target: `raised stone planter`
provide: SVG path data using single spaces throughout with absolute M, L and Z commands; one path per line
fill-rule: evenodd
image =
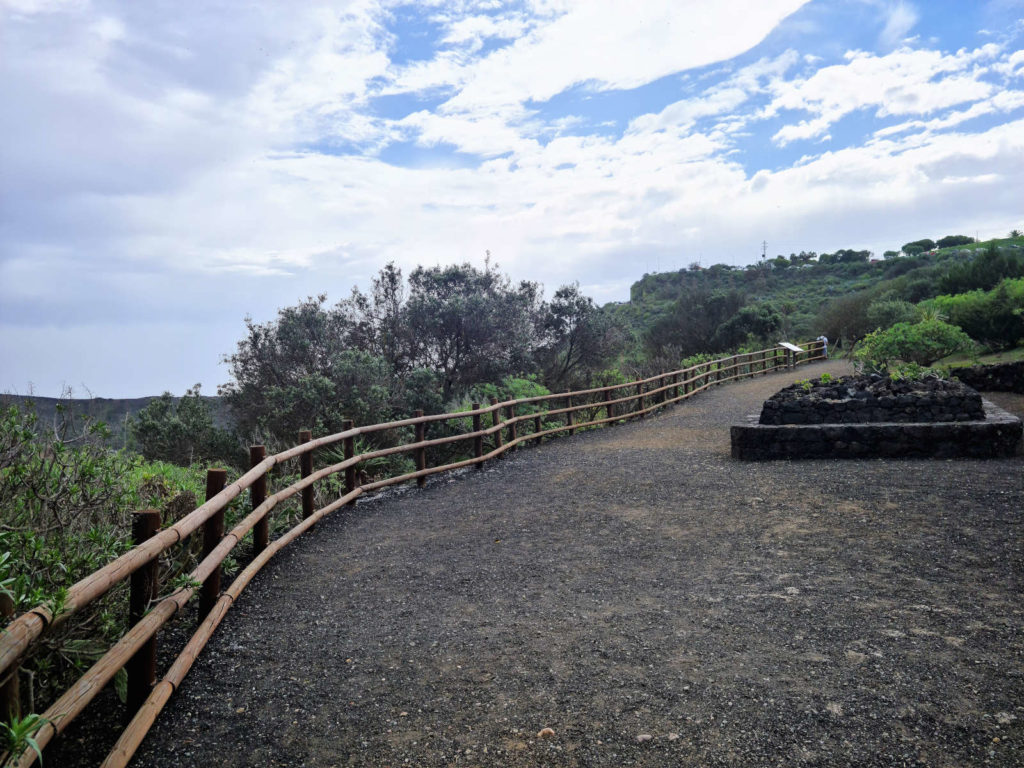
M 788 386 L 765 401 L 759 423 L 776 425 L 797 424 L 898 422 L 948 422 L 980 420 L 984 418 L 981 396 L 963 383 L 935 378 L 902 381 L 876 376 L 851 376 L 824 383 L 818 380 Z
M 731 427 L 732 457 L 744 460 L 895 457 L 922 458 L 974 457 L 983 458 L 1014 456 L 1023 431 L 1021 420 L 984 399 L 961 383 L 933 380 L 917 385 L 917 392 L 900 390 L 916 384 L 852 376 L 835 382 L 791 385 L 767 400 L 760 415 L 750 415 L 748 424 Z
M 973 366 L 953 369 L 952 374 L 965 384 L 977 390 L 1024 393 L 1024 362 L 1012 362 L 987 365 Z

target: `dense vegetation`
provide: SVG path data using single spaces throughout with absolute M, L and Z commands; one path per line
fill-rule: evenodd
M 1017 231 L 1011 239 L 982 244 L 960 235 L 913 241 L 875 261 L 868 252 L 844 248 L 831 254 L 803 253 L 763 260 L 742 269 L 720 264 L 645 276 L 632 287 L 630 302 L 599 307 L 575 285 L 562 286 L 547 300 L 536 282 L 515 283 L 488 262 L 482 270 L 468 264 L 414 269 L 407 280 L 394 265 L 385 265 L 366 294 L 358 290 L 333 306 L 321 295 L 279 310 L 276 319 L 261 324 L 246 318 L 246 334 L 227 358 L 232 380 L 219 389 L 220 403 L 230 409 L 231 423 L 226 424 L 197 386 L 178 399 L 167 392 L 124 419 L 127 430 L 114 441 L 104 425 L 57 404 L 42 419 L 22 404 L 0 407 L 0 589 L 11 596 L 19 613 L 42 602 L 59 612 L 67 587 L 129 548 L 131 511 L 149 507 L 160 509 L 166 525 L 193 508 L 200 499 L 204 467 L 217 463 L 239 470 L 245 467 L 247 445 L 260 442 L 273 451 L 293 443 L 300 428 L 323 434 L 340 431 L 347 419 L 363 425 L 427 413 L 468 410 L 469 404 L 613 383 L 787 338 L 797 340 L 824 334 L 868 367 L 883 369 L 902 362 L 926 366 L 959 349 L 1012 349 L 1024 340 L 1024 240 Z M 94 660 L 125 627 L 123 586 L 47 637 L 24 662 L 26 708 L 40 711 L 72 673 Z M 169 590 L 195 563 L 194 543 L 161 562 L 162 582 Z M 407 470 L 409 459 L 396 457 L 362 468 L 370 474 Z M 277 526 L 286 527 L 297 512 L 292 504 L 275 511 Z M 444 447 L 430 461 L 447 461 L 458 448 Z M 296 469 L 278 467 L 279 482 Z M 241 502 L 228 509 L 229 525 Z

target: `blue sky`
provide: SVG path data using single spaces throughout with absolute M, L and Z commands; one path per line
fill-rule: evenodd
M 208 393 L 229 377 L 220 360 L 242 336 L 246 314 L 260 321 L 311 293 L 340 299 L 391 260 L 404 267 L 494 258 L 513 278 L 540 280 L 550 293 L 574 281 L 598 301 L 623 300 L 642 273 L 719 262 L 741 265 L 756 259 L 765 240 L 770 254 L 851 247 L 879 252 L 913 239 L 959 233 L 992 237 L 1024 224 L 1024 0 L 630 0 L 453 0 L 449 2 L 145 3 L 92 0 L 0 0 L 0 356 L 0 390 L 52 395 L 69 385 L 81 396 L 140 396 L 202 383 Z

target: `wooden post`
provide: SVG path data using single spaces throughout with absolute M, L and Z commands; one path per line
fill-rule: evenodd
M 605 390 L 603 393 L 603 399 L 606 404 L 606 417 L 611 420 L 614 416 L 614 404 L 610 402 L 612 399 L 612 395 L 610 390 Z
M 210 554 L 224 536 L 224 515 L 222 509 L 210 517 L 203 525 L 203 543 L 200 561 Z M 221 567 L 218 565 L 204 582 L 200 591 L 199 610 L 200 621 L 209 613 L 219 596 L 220 588 Z M 206 481 L 206 500 L 208 501 L 218 494 L 226 485 L 227 473 L 225 469 L 214 468 L 208 470 Z
M 571 435 L 575 434 L 574 423 L 575 425 L 575 414 L 572 410 L 566 412 L 566 423 L 569 428 L 567 434 Z M 566 408 L 572 408 L 572 396 L 567 394 L 566 399 Z
M 132 656 L 125 666 L 127 677 L 126 719 L 130 721 L 148 696 L 156 678 L 156 636 L 154 635 Z M 158 559 L 153 560 L 130 575 L 130 583 L 128 627 L 132 627 L 143 618 L 152 600 L 158 596 Z M 161 524 L 160 512 L 150 509 L 133 513 L 132 523 L 133 545 L 140 545 L 157 533 Z M 204 551 L 205 547 L 205 533 L 204 529 Z
M 417 471 L 421 471 L 426 469 L 426 448 L 420 448 L 415 450 L 415 459 Z M 415 441 L 419 443 L 425 441 L 426 437 L 426 423 L 419 423 L 415 425 Z M 417 487 L 424 487 L 426 480 L 426 476 L 421 476 L 417 478 Z M 415 416 L 419 418 L 424 416 L 424 411 L 420 409 L 415 411 Z
M 535 434 L 539 434 L 543 430 L 542 423 L 542 417 L 539 415 L 535 416 L 533 421 L 534 425 L 534 430 Z M 541 441 L 540 437 L 536 438 L 538 443 Z
M 19 668 L 18 664 L 13 664 L 7 669 L 8 678 L 0 687 L 0 722 L 12 722 L 19 719 L 21 714 L 20 707 Z M 14 603 L 12 597 L 6 592 L 0 591 L 0 627 L 7 625 L 14 616 Z
M 258 555 L 267 547 L 269 540 L 269 515 L 265 515 L 253 528 L 253 546 L 254 555 Z M 250 487 L 251 505 L 253 511 L 266 500 L 267 488 L 267 474 L 263 473 Z M 265 459 L 265 445 L 250 446 L 250 468 L 257 466 Z
M 314 511 L 314 489 L 312 484 L 302 489 L 301 494 L 303 519 L 310 517 Z M 313 471 L 313 458 L 311 449 L 300 454 L 300 474 L 301 478 L 305 478 L 311 475 Z M 312 440 L 312 433 L 308 430 L 303 430 L 299 432 L 299 444 L 307 443 Z
M 351 493 L 356 488 L 356 468 L 354 464 L 346 468 L 345 475 L 345 494 Z M 343 439 L 343 452 L 345 460 L 351 459 L 354 455 L 354 437 L 348 437 Z M 347 431 L 354 428 L 354 424 L 353 420 L 342 420 L 342 430 Z M 348 505 L 354 505 L 355 502 L 354 498 Z
M 506 407 L 506 418 L 511 421 L 508 426 L 508 440 L 510 443 L 517 439 L 517 423 L 514 421 L 515 417 L 515 405 L 511 405 Z M 512 446 L 510 450 L 516 450 L 516 446 Z
M 641 419 L 645 418 L 645 414 L 643 413 L 644 407 L 644 395 L 643 397 L 644 387 L 643 383 L 639 383 L 636 385 L 637 399 L 637 410 Z
M 673 399 L 679 399 L 679 382 L 680 374 L 676 373 L 672 375 L 673 386 Z
M 474 413 L 472 417 L 472 425 L 473 431 L 478 433 L 481 429 L 481 416 L 478 411 L 480 407 L 479 403 L 473 402 L 472 407 Z M 475 458 L 480 459 L 483 455 L 483 437 L 479 434 L 474 437 L 474 454 Z M 477 470 L 482 470 L 485 462 L 481 461 L 476 464 Z
M 497 428 L 501 421 L 500 408 L 495 408 L 492 412 L 492 426 Z M 500 428 L 495 430 L 495 448 L 501 448 L 503 444 L 502 430 Z M 493 396 L 489 398 L 489 403 L 493 406 L 497 404 L 497 398 Z

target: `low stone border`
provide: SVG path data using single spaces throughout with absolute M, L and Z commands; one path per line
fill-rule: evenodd
M 1021 420 L 986 400 L 982 400 L 986 419 L 977 421 L 896 423 L 891 422 L 839 424 L 768 425 L 757 423 L 758 414 L 749 415 L 747 425 L 731 426 L 732 458 L 744 460 L 901 457 L 914 458 L 995 458 L 1015 455 L 1024 427 Z
M 956 368 L 952 369 L 951 374 L 965 384 L 977 390 L 986 391 L 996 391 L 1024 393 L 1024 362 L 1012 362 L 995 364 Z

